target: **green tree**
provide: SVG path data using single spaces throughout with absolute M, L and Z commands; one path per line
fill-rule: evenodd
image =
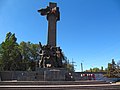
M 115 69 L 116 67 L 115 61 L 116 60 L 112 59 L 112 69 Z
M 111 63 L 108 63 L 107 75 L 105 76 L 112 78 L 119 77 L 120 70 L 119 69 L 116 64 L 114 59 L 113 58 Z
M 99 72 L 100 71 L 99 68 L 95 67 L 94 69 L 93 67 L 93 72 Z
M 105 69 L 104 71 L 103 66 L 101 66 L 101 68 L 96 67 L 92 68 L 91 67 L 88 71 L 87 69 L 86 72 L 102 72 L 100 71 L 105 72 Z
M 75 70 L 74 69 L 74 65 L 71 64 L 66 56 L 63 54 L 63 58 L 62 63 L 63 65 L 61 66 L 69 71 L 74 72 Z
M 107 77 L 111 77 L 112 65 L 111 63 L 108 63 L 107 76 L 106 74 Z
M 2 66 L 4 70 L 19 70 L 20 68 L 21 54 L 20 52 L 18 43 L 15 41 L 17 41 L 17 37 L 16 39 L 15 34 L 13 34 L 10 32 L 6 34 L 6 37 L 4 42 L 2 42 L 1 47 L 2 51 L 1 49 L 1 58 Z
M 22 65 L 23 69 L 21 70 L 35 70 L 36 64 L 37 61 L 40 60 L 40 57 L 38 53 L 39 53 L 39 49 L 40 49 L 38 44 L 33 44 L 29 42 L 21 42 L 20 45 L 20 49 L 22 56 Z
M 120 59 L 117 63 L 117 67 L 120 71 Z
M 31 43 L 29 48 L 31 53 L 30 54 L 30 63 L 29 68 L 30 66 L 31 70 L 35 70 L 36 64 L 38 61 L 39 59 L 40 61 L 39 49 L 40 51 L 40 46 L 37 44 L 35 44 Z
M 74 72 L 75 70 L 74 71 L 74 66 L 72 64 L 68 64 L 67 67 L 68 70 Z
M 103 66 L 101 66 L 101 71 L 104 71 Z
M 0 71 L 3 70 L 3 66 L 2 55 L 2 48 L 0 43 Z
M 93 70 L 94 69 L 90 68 L 90 72 L 93 72 Z
M 22 57 L 22 63 L 21 61 L 22 69 L 23 71 L 27 70 L 29 68 L 28 64 L 29 66 L 29 50 L 28 46 L 26 42 L 21 42 L 19 47 L 20 49 L 20 50 Z

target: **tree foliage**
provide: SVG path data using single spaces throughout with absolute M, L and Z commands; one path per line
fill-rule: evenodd
M 2 42 L 1 47 L 1 55 L 2 69 L 7 70 L 19 70 L 20 69 L 19 66 L 20 68 L 19 64 L 20 66 L 19 62 L 21 61 L 21 53 L 20 52 L 18 43 L 15 41 L 17 41 L 17 37 L 16 39 L 15 34 L 13 34 L 10 32 L 8 33 L 7 34 L 4 42 Z
M 87 72 L 104 72 L 103 67 L 101 67 L 101 69 L 97 67 L 93 67 L 95 68 L 89 68 L 91 69 L 84 71 Z
M 16 39 L 15 34 L 13 34 L 10 32 L 6 34 L 5 42 L 4 40 L 0 45 L 0 70 L 10 71 L 15 70 L 35 70 L 36 62 L 37 61 L 39 60 L 39 56 L 37 52 L 39 52 L 39 45 L 37 44 L 33 44 L 29 42 L 21 42 L 19 45 L 17 42 L 17 37 Z
M 74 65 L 70 63 L 66 56 L 64 54 L 63 64 L 63 68 L 65 68 L 69 71 L 74 72 L 75 71 L 74 66 Z
M 27 42 L 21 42 L 19 48 L 20 46 L 20 50 L 22 57 L 22 61 L 23 65 L 22 63 L 23 67 L 23 70 L 29 70 L 27 69 L 31 70 L 35 70 L 36 64 L 36 63 L 40 58 L 38 53 L 39 51 L 39 45 L 37 44 L 33 44 L 29 42 L 25 43 Z
M 113 58 L 111 63 L 108 63 L 108 67 L 106 76 L 111 78 L 120 77 L 120 70 L 119 65 L 116 64 L 114 59 Z M 118 61 L 118 63 L 119 63 L 119 62 Z
M 87 72 L 106 72 L 103 67 L 102 65 L 101 68 L 96 67 L 92 68 L 89 68 L 91 69 L 84 71 Z

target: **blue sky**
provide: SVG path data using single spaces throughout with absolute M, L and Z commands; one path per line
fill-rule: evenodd
M 72 60 L 76 62 L 76 71 L 81 71 L 80 68 L 80 63 L 83 62 L 84 70 L 87 69 L 95 67 L 100 67 L 102 66 L 107 67 L 107 64 L 114 58 L 116 62 L 120 59 L 120 0 L 0 0 L 0 44 L 3 40 L 4 41 L 6 33 L 9 32 L 15 33 L 17 38 L 17 42 L 19 43 L 22 41 L 29 41 L 33 43 L 38 43 L 40 40 L 42 44 L 46 44 L 47 34 L 47 22 L 46 18 L 40 15 L 37 11 L 38 9 L 46 7 L 50 1 L 54 2 L 58 2 L 57 3 L 60 8 L 61 18 L 60 16 L 60 21 L 57 22 L 57 46 L 61 47 L 65 55 L 66 55 L 71 62 Z

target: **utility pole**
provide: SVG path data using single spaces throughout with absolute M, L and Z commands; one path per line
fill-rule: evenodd
M 75 66 L 77 66 L 73 64 L 77 62 L 74 62 L 72 58 L 72 62 L 71 61 L 72 67 L 73 72 L 75 68 L 73 67 Z

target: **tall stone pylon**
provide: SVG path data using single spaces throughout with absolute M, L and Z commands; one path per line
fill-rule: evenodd
M 50 5 L 45 8 L 38 10 L 38 11 L 42 16 L 46 16 L 46 17 L 48 21 L 48 34 L 47 39 L 48 37 L 47 41 L 47 45 L 42 46 L 41 42 L 40 44 L 39 42 L 40 46 L 40 59 L 38 63 L 38 67 L 41 68 L 62 68 L 62 61 L 64 57 L 62 51 L 63 50 L 59 48 L 61 47 L 57 47 L 56 44 L 56 34 L 57 30 L 56 32 L 57 21 L 61 20 L 60 19 L 60 16 L 59 7 L 57 7 L 57 3 L 53 3 L 51 2 L 48 4 Z
M 59 7 L 57 7 L 57 3 L 54 3 L 50 2 L 49 4 L 50 5 L 45 8 L 46 9 L 41 9 L 37 11 L 43 16 L 46 16 L 48 21 L 48 34 L 47 45 L 49 45 L 55 47 L 56 45 L 56 34 L 57 30 L 56 32 L 57 21 L 61 20 L 60 19 L 60 16 Z

